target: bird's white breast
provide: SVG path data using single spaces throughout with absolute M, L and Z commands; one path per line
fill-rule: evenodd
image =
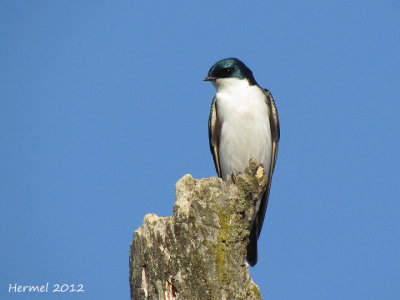
M 222 125 L 219 147 L 219 153 L 222 178 L 225 179 L 229 174 L 243 172 L 248 165 L 251 158 L 255 158 L 259 162 L 263 164 L 265 168 L 265 172 L 268 172 L 271 164 L 271 151 L 272 151 L 270 126 L 269 119 L 269 109 L 265 101 L 265 94 L 258 86 L 254 85 L 250 86 L 246 80 L 232 78 L 227 79 L 219 79 L 215 85 L 217 89 L 216 99 L 217 113 Z

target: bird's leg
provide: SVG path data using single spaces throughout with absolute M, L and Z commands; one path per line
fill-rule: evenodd
M 232 181 L 235 185 L 236 183 L 236 177 L 235 173 L 232 173 L 231 176 Z
M 235 172 L 231 174 L 231 178 L 233 183 L 236 184 L 236 177 L 241 174 L 243 173 L 241 172 Z

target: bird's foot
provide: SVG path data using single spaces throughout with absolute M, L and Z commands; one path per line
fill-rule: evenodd
M 236 177 L 242 174 L 242 172 L 236 172 L 231 174 L 231 178 L 233 183 L 236 184 Z
M 234 184 L 236 184 L 236 176 L 233 172 L 231 175 L 231 179 Z

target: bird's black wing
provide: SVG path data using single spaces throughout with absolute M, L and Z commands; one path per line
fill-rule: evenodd
M 259 209 L 252 225 L 250 232 L 250 241 L 247 250 L 247 260 L 252 267 L 257 263 L 257 243 L 262 227 L 267 207 L 270 190 L 271 186 L 272 176 L 274 169 L 277 157 L 278 148 L 278 144 L 280 137 L 280 131 L 278 114 L 276 106 L 273 98 L 270 92 L 266 89 L 263 90 L 266 96 L 266 104 L 269 108 L 269 117 L 271 133 L 272 149 L 271 161 L 269 173 L 267 174 L 268 178 L 267 186 L 262 198 Z
M 222 176 L 221 172 L 219 154 L 219 146 L 221 130 L 221 124 L 217 114 L 216 99 L 214 98 L 212 102 L 210 112 L 208 124 L 209 140 L 210 151 L 211 151 L 218 176 L 220 177 Z

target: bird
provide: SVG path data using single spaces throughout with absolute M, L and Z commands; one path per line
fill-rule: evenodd
M 280 135 L 278 112 L 273 98 L 269 90 L 264 89 L 257 84 L 252 72 L 243 62 L 236 58 L 225 58 L 215 63 L 210 69 L 203 81 L 210 81 L 216 89 L 216 94 L 212 101 L 208 123 L 209 144 L 216 171 L 219 177 L 226 181 L 229 176 L 234 176 L 243 172 L 248 165 L 251 158 L 255 159 L 264 166 L 265 173 L 268 179 L 267 187 L 255 206 L 255 212 L 249 227 L 250 234 L 247 249 L 246 259 L 250 266 L 254 266 L 258 261 L 257 242 L 261 232 L 269 197 L 272 177 L 276 162 Z

